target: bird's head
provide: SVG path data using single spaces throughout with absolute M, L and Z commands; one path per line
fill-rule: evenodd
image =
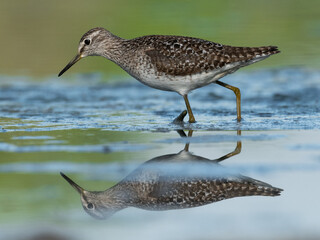
M 105 29 L 100 27 L 98 27 L 90 30 L 83 35 L 80 40 L 78 48 L 78 52 L 76 56 L 68 63 L 58 75 L 59 77 L 65 72 L 72 66 L 82 58 L 89 56 L 104 56 L 105 51 L 108 46 L 108 42 L 110 42 L 115 36 Z
M 81 201 L 83 208 L 88 214 L 97 219 L 105 219 L 109 217 L 119 210 L 106 196 L 103 192 L 95 192 L 87 191 L 85 190 L 64 174 L 60 173 L 63 178 L 80 194 L 81 200 Z

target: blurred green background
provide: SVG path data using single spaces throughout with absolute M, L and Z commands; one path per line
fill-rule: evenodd
M 79 39 L 89 29 L 98 26 L 104 27 L 123 38 L 132 38 L 144 35 L 154 34 L 185 35 L 202 38 L 225 44 L 244 46 L 278 45 L 283 53 L 262 63 L 251 66 L 247 69 L 266 67 L 305 66 L 316 68 L 320 66 L 320 50 L 318 46 L 320 38 L 320 16 L 319 12 L 320 0 L 272 0 L 238 1 L 222 0 L 182 1 L 163 0 L 159 1 L 145 0 L 93 0 L 89 1 L 63 0 L 48 1 L 34 0 L 15 1 L 9 0 L 0 0 L 0 39 L 1 45 L 0 74 L 42 76 L 56 75 L 76 53 Z M 82 60 L 73 67 L 69 73 L 82 72 L 102 72 L 106 74 L 125 74 L 120 68 L 102 58 L 95 57 Z

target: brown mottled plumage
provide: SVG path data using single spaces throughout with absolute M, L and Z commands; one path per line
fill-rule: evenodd
M 172 154 L 160 156 L 147 161 L 114 186 L 104 191 L 92 192 L 83 189 L 62 173 L 61 174 L 80 194 L 83 207 L 87 213 L 96 218 L 102 219 L 107 217 L 118 211 L 128 207 L 135 207 L 148 210 L 165 210 L 180 209 L 196 207 L 231 198 L 246 196 L 277 196 L 281 194 L 282 189 L 274 187 L 264 182 L 241 175 L 227 169 L 217 163 L 241 152 L 241 142 L 238 142 L 237 147 L 234 151 L 216 160 L 212 160 L 191 154 L 188 150 L 188 143 L 185 149 L 177 154 Z
M 169 75 L 182 76 L 195 74 L 212 71 L 223 67 L 229 64 L 237 62 L 248 62 L 254 58 L 268 56 L 279 52 L 275 46 L 262 47 L 256 48 L 227 46 L 204 40 L 195 38 L 174 36 L 147 36 L 132 40 L 139 42 L 143 45 L 151 47 L 144 52 L 149 56 L 152 63 L 156 68 L 158 72 L 162 72 Z
M 190 91 L 207 85 L 211 83 L 215 83 L 232 90 L 236 94 L 237 100 L 237 120 L 241 121 L 240 96 L 240 90 L 217 80 L 228 74 L 232 73 L 240 68 L 264 59 L 272 55 L 280 52 L 276 46 L 254 47 L 234 47 L 196 38 L 180 36 L 170 36 L 156 35 L 146 36 L 128 40 L 116 36 L 103 28 L 95 28 L 90 30 L 82 36 L 79 44 L 77 56 L 59 73 L 59 77 L 75 63 L 82 58 L 88 56 L 102 56 L 114 62 L 139 81 L 151 87 L 162 90 L 176 92 L 183 96 L 186 104 L 189 115 L 189 122 L 195 122 L 194 117 L 187 96 Z

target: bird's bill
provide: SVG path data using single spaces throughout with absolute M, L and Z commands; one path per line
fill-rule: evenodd
M 60 171 L 60 175 L 74 188 L 79 194 L 82 194 L 84 190 L 83 188 L 82 188 L 74 182 L 68 177 L 64 174 L 61 172 Z
M 65 72 L 72 66 L 82 58 L 80 54 L 77 54 L 66 66 L 58 75 L 59 78 L 64 72 Z

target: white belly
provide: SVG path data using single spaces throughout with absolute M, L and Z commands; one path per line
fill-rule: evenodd
M 148 71 L 144 70 L 133 73 L 128 71 L 130 75 L 131 75 L 144 84 L 154 88 L 166 91 L 173 91 L 178 93 L 182 95 L 188 94 L 191 90 L 202 87 L 211 83 L 222 77 L 220 73 L 221 69 L 213 71 L 206 73 L 201 73 L 193 75 L 180 76 L 164 75 L 165 74 L 159 75 L 153 69 L 148 69 Z
M 161 74 L 157 74 L 154 69 L 136 68 L 134 72 L 126 71 L 131 75 L 144 84 L 154 88 L 166 91 L 173 91 L 178 93 L 181 95 L 186 95 L 192 90 L 205 86 L 216 81 L 227 74 L 232 72 L 238 69 L 239 63 L 237 64 L 231 64 L 222 68 L 208 72 L 205 72 L 192 75 L 180 76 L 167 75 Z

